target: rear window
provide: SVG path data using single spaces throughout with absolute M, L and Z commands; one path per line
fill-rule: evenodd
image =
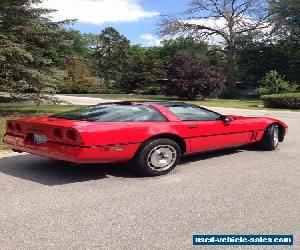
M 131 105 L 109 104 L 100 105 L 84 107 L 74 110 L 62 113 L 56 115 L 52 115 L 51 117 L 58 118 L 74 120 L 80 120 L 104 122 L 127 122 L 150 121 L 166 121 L 166 118 L 158 111 L 152 107 L 145 106 L 141 105 Z

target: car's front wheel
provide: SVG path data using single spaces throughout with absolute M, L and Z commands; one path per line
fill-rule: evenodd
M 129 163 L 133 169 L 144 175 L 149 176 L 156 176 L 163 175 L 173 170 L 179 161 L 181 155 L 181 151 L 179 145 L 175 141 L 165 138 L 158 138 L 160 139 L 155 139 L 145 142 L 140 148 L 132 162 Z
M 279 126 L 276 124 L 272 124 L 274 125 L 269 126 L 266 130 L 260 143 L 259 144 L 260 147 L 265 150 L 273 150 L 277 148 L 279 143 Z

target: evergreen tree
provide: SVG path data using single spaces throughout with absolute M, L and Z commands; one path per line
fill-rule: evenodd
M 37 102 L 55 92 L 57 83 L 60 79 L 59 71 L 55 66 L 55 62 L 60 55 L 57 53 L 58 47 L 64 40 L 63 31 L 60 23 L 53 22 L 46 16 L 52 12 L 48 9 L 38 8 L 36 4 L 42 3 L 40 0 L 1 0 L 0 5 L 0 90 L 17 97 L 26 96 Z

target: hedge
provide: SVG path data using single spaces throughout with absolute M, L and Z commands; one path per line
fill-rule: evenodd
M 261 100 L 263 100 L 265 107 L 278 108 L 279 108 L 300 109 L 300 93 L 282 93 L 284 94 L 279 94 L 265 95 L 261 96 Z

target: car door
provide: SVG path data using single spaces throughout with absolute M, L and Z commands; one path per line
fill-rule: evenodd
M 243 124 L 237 120 L 233 120 L 225 122 L 221 115 L 215 112 L 199 107 L 195 105 L 185 105 L 183 106 L 179 106 L 169 107 L 172 112 L 182 120 L 182 124 L 186 129 L 186 134 L 188 138 L 190 144 L 190 148 L 191 152 L 197 152 L 218 149 L 225 148 L 247 144 L 251 139 L 251 132 L 245 130 Z

